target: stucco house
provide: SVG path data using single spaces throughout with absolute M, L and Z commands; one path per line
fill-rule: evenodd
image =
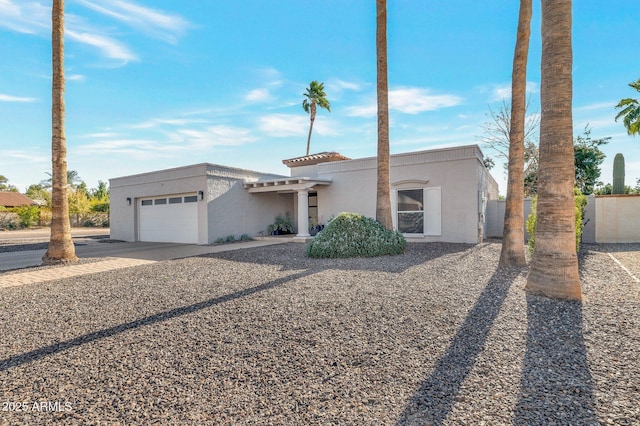
M 342 211 L 356 212 L 375 218 L 376 192 L 376 157 L 351 159 L 334 152 L 326 152 L 282 161 L 290 168 L 290 176 L 275 175 L 206 163 L 110 179 L 110 222 L 112 238 L 127 241 L 145 241 L 211 244 L 221 237 L 247 235 L 251 236 L 266 235 L 267 229 L 277 216 L 289 213 L 294 220 L 299 238 L 309 237 L 309 225 L 324 224 Z M 480 242 L 485 234 L 485 213 L 487 201 L 498 198 L 498 185 L 484 166 L 482 153 L 477 144 L 459 147 L 395 154 L 390 157 L 390 179 L 394 226 L 404 234 L 409 241 Z

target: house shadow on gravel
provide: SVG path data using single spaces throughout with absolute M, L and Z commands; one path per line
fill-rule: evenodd
M 518 425 L 547 424 L 566 424 L 595 425 L 599 424 L 595 411 L 594 383 L 588 366 L 586 348 L 583 335 L 582 303 L 575 301 L 559 301 L 537 296 L 527 295 L 527 319 L 528 325 L 519 399 L 515 412 L 513 422 Z
M 346 258 L 309 258 L 306 254 L 306 244 L 292 242 L 281 244 L 240 250 L 236 250 L 200 255 L 201 258 L 215 258 L 261 265 L 273 265 L 280 266 L 282 270 L 307 270 L 312 272 L 330 269 L 345 270 L 355 270 L 400 273 L 412 267 L 443 257 L 450 257 L 453 262 L 472 251 L 485 246 L 486 244 L 479 245 L 456 243 L 409 243 L 405 252 L 401 255 L 391 256 Z
M 438 361 L 432 373 L 420 386 L 408 403 L 400 417 L 397 425 L 441 425 L 451 411 L 458 397 L 462 384 L 473 368 L 477 358 L 484 348 L 488 336 L 505 300 L 512 283 L 522 273 L 520 269 L 510 269 L 502 268 L 496 270 L 466 317 L 443 356 Z

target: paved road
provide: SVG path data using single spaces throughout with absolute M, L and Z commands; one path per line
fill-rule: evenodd
M 29 243 L 44 242 L 48 241 L 50 237 L 50 228 L 41 228 L 39 229 L 31 229 L 8 231 L 0 231 L 0 244 L 11 242 Z M 73 238 L 88 237 L 108 237 L 110 233 L 110 228 L 86 228 L 72 228 L 71 233 Z

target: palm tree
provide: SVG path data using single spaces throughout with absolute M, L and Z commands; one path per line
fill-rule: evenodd
M 511 112 L 509 135 L 508 179 L 502 249 L 500 259 L 500 265 L 510 267 L 519 267 L 526 266 L 526 261 L 524 243 L 524 171 L 526 95 L 526 69 L 528 57 L 530 30 L 530 24 L 532 13 L 532 0 L 520 0 L 520 7 L 516 44 L 513 62 Z
M 330 103 L 326 98 L 326 94 L 324 91 L 324 84 L 314 80 L 306 90 L 308 90 L 302 95 L 306 97 L 301 104 L 305 112 L 310 113 L 310 126 L 308 136 L 306 155 L 308 156 L 310 151 L 310 142 L 312 131 L 317 109 L 318 106 L 325 109 L 330 112 Z
M 624 117 L 623 122 L 624 125 L 627 129 L 629 135 L 640 134 L 640 101 L 637 99 L 627 98 L 621 100 L 616 106 L 617 109 L 621 108 L 623 109 L 615 116 L 616 122 L 620 117 Z M 638 80 L 629 84 L 629 86 L 640 92 L 640 78 Z
M 67 176 L 66 181 L 67 187 L 73 189 L 76 187 L 76 183 L 81 182 L 81 178 L 79 176 L 78 172 L 74 170 L 67 170 L 66 174 Z M 47 189 L 52 187 L 52 183 L 53 177 L 52 173 L 45 172 L 49 177 L 49 178 L 40 182 L 40 185 Z
M 387 9 L 386 0 L 376 0 L 376 45 L 377 67 L 377 106 L 378 128 L 377 161 L 377 186 L 376 209 L 376 220 L 387 229 L 393 229 L 390 194 L 390 160 L 389 137 L 388 90 L 387 55 Z
M 576 250 L 574 184 L 575 179 L 573 145 L 572 100 L 572 0 L 542 0 L 541 112 L 540 131 L 537 224 L 534 253 L 525 289 L 530 293 L 561 299 L 582 299 Z
M 42 259 L 45 264 L 74 262 L 78 260 L 75 254 L 75 249 L 71 238 L 67 192 L 66 141 L 64 123 L 65 115 L 64 92 L 65 88 L 64 71 L 64 0 L 53 0 L 52 15 L 52 59 L 53 71 L 52 76 L 53 80 L 52 85 L 52 212 L 51 235 L 47 251 Z

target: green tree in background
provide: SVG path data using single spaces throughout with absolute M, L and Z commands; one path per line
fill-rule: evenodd
M 575 185 L 584 195 L 589 195 L 593 193 L 596 186 L 603 185 L 599 180 L 601 173 L 600 167 L 605 158 L 605 154 L 601 151 L 599 147 L 608 143 L 611 137 L 596 139 L 592 139 L 590 135 L 591 131 L 587 125 L 582 135 L 577 136 L 574 142 Z
M 509 158 L 511 123 L 511 105 L 508 101 L 503 101 L 499 109 L 495 110 L 490 107 L 488 115 L 490 119 L 482 125 L 484 136 L 476 138 L 482 143 L 484 148 L 490 149 L 497 153 L 498 157 L 502 157 L 506 162 L 504 165 L 507 171 Z M 537 187 L 538 154 L 537 135 L 540 118 L 539 113 L 534 113 L 528 114 L 529 106 L 529 101 L 528 99 L 525 108 L 524 141 L 524 196 L 529 197 L 535 194 Z M 484 160 L 485 166 L 490 170 L 495 163 L 493 158 L 487 156 Z
M 40 184 L 31 184 L 28 188 L 25 194 L 27 196 L 33 200 L 40 202 L 41 206 L 51 209 L 51 192 Z
M 80 177 L 77 171 L 73 170 L 67 170 L 66 175 L 67 175 L 66 179 L 66 183 L 68 188 L 75 188 L 76 184 L 82 182 Z M 52 188 L 52 173 L 48 172 L 44 172 L 49 176 L 49 178 L 40 182 L 40 185 L 46 189 Z
M 92 199 L 103 200 L 109 201 L 109 190 L 106 183 L 103 181 L 99 180 L 97 188 L 95 188 L 90 191 L 90 195 Z
M 627 98 L 622 100 L 616 105 L 616 109 L 622 109 L 615 117 L 616 121 L 623 116 L 623 123 L 626 128 L 629 135 L 633 135 L 640 134 L 640 103 L 639 99 Z M 638 80 L 629 84 L 629 86 L 639 92 L 640 92 L 640 78 Z
M 0 176 L 0 191 L 14 192 L 18 192 L 18 190 L 15 186 L 8 184 L 8 180 L 5 176 L 1 175 Z
M 599 180 L 601 173 L 600 167 L 605 158 L 605 154 L 601 151 L 599 147 L 608 143 L 611 137 L 607 137 L 598 139 L 592 139 L 590 135 L 591 130 L 587 124 L 582 135 L 577 136 L 574 140 L 574 156 L 575 178 L 575 186 L 579 188 L 582 194 L 587 195 L 594 193 L 596 187 L 603 185 Z M 538 185 L 538 146 L 532 145 L 525 150 L 525 162 L 527 166 L 524 177 L 525 183 L 525 196 L 532 196 L 537 193 Z

